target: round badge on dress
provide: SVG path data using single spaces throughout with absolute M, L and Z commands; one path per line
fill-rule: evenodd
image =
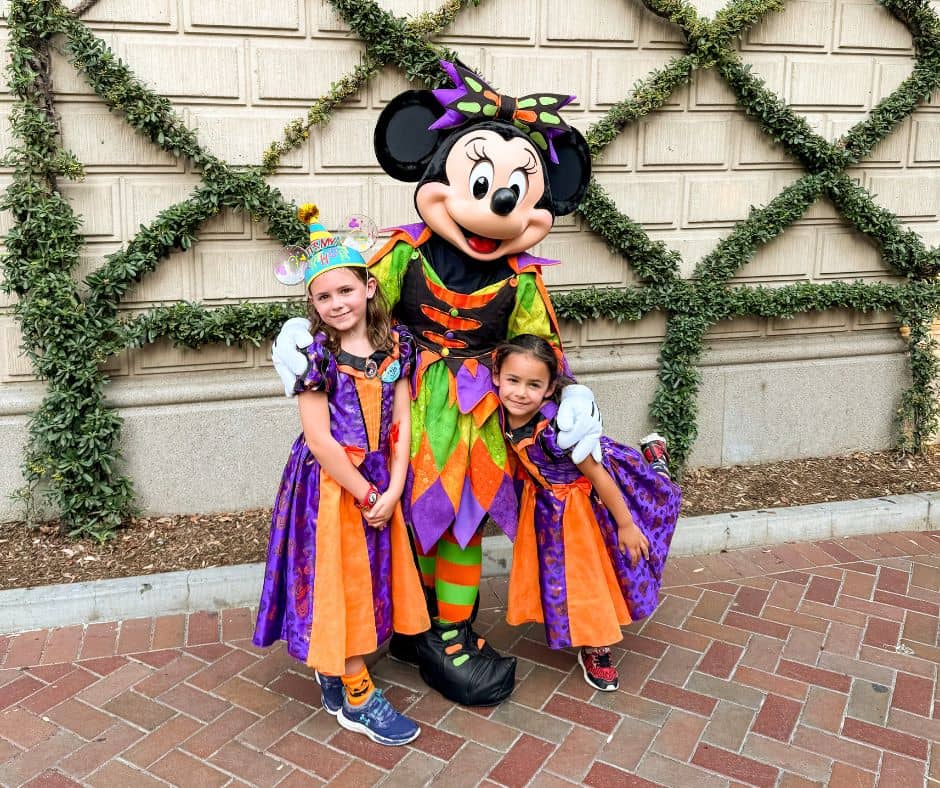
M 365 361 L 364 370 L 365 376 L 368 378 L 375 378 L 378 372 L 378 365 L 374 359 L 369 358 Z
M 397 360 L 392 361 L 383 373 L 381 378 L 384 383 L 393 383 L 399 379 L 401 366 L 399 360 Z

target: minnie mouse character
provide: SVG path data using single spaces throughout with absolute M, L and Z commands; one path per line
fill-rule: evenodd
M 431 630 L 412 639 L 393 636 L 391 656 L 417 663 L 424 680 L 451 700 L 470 705 L 492 705 L 508 697 L 514 686 L 515 658 L 502 657 L 470 628 L 481 576 L 483 519 L 488 516 L 512 539 L 516 533 L 518 506 L 509 454 L 502 434 L 490 368 L 492 351 L 500 342 L 525 332 L 546 338 L 554 348 L 565 371 L 557 321 L 541 276 L 541 266 L 556 263 L 526 253 L 549 233 L 556 216 L 574 212 L 590 180 L 590 154 L 583 136 L 564 122 L 558 111 L 575 97 L 537 93 L 518 98 L 499 94 L 476 74 L 460 65 L 440 63 L 455 87 L 430 91 L 406 91 L 395 98 L 380 115 L 374 134 L 375 153 L 384 171 L 398 180 L 417 183 L 413 200 L 423 223 L 399 227 L 369 263 L 398 320 L 411 328 L 418 348 L 412 387 L 411 474 L 403 496 L 403 511 L 414 535 L 418 560 L 433 616 Z M 576 463 L 592 453 L 599 458 L 600 417 L 590 390 L 581 385 L 566 386 L 556 420 L 561 447 L 571 448 Z M 274 347 L 274 361 L 289 393 L 306 369 L 306 355 L 296 350 L 312 342 L 305 319 L 295 318 L 284 325 Z

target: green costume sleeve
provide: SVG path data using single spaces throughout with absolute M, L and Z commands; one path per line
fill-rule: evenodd
M 560 339 L 553 325 L 548 308 L 544 301 L 536 280 L 536 273 L 523 273 L 518 276 L 518 284 L 516 294 L 516 304 L 510 319 L 508 329 L 508 339 L 526 333 L 535 335 L 545 338 L 556 348 L 560 348 Z
M 409 261 L 416 252 L 411 246 L 404 241 L 400 241 L 384 256 L 370 266 L 370 272 L 377 280 L 390 308 L 394 308 L 400 300 L 402 280 Z

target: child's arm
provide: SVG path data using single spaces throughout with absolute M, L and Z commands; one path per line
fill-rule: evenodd
M 327 396 L 324 391 L 307 391 L 297 395 L 304 436 L 307 445 L 323 469 L 358 501 L 362 500 L 369 491 L 371 485 L 362 475 L 348 457 L 343 447 L 335 440 L 330 430 L 330 420 Z
M 618 526 L 618 546 L 622 553 L 630 552 L 631 566 L 636 566 L 641 554 L 647 561 L 649 557 L 649 542 L 636 525 L 614 481 L 603 466 L 588 455 L 583 461 L 576 464 L 579 469 L 591 483 L 603 504 L 614 518 Z
M 402 378 L 395 383 L 393 405 L 393 424 L 398 424 L 398 436 L 391 448 L 390 479 L 387 491 L 381 495 L 373 508 L 366 513 L 366 521 L 372 526 L 381 526 L 389 521 L 402 494 L 407 474 L 410 457 L 410 405 L 411 401 L 408 379 Z

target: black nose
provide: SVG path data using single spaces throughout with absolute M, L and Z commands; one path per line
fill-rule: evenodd
M 500 188 L 495 191 L 491 200 L 491 210 L 498 215 L 503 216 L 508 215 L 514 208 L 517 202 L 517 197 L 515 192 L 508 188 Z

